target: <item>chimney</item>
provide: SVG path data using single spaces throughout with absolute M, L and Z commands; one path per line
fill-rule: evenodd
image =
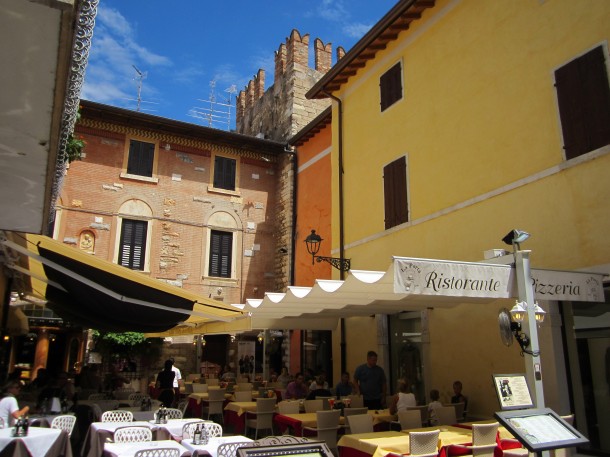
M 331 68 L 332 64 L 332 45 L 333 44 L 329 43 L 325 46 L 322 41 L 317 37 L 314 42 L 315 56 L 315 69 L 322 73 L 326 73 Z

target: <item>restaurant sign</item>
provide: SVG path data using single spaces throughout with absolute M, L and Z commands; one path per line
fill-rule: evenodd
M 518 297 L 514 268 L 510 265 L 502 265 L 408 258 L 394 258 L 394 292 L 405 294 L 480 298 L 494 299 Z M 546 270 L 532 270 L 532 280 L 535 298 L 541 300 L 562 300 L 604 302 L 602 281 L 604 275 L 593 273 Z

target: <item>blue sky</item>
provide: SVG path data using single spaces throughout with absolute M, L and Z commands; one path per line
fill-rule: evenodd
M 89 59 L 81 98 L 106 104 L 136 110 L 138 86 L 136 68 L 144 74 L 141 93 L 141 111 L 164 117 L 208 126 L 208 119 L 193 116 L 193 109 L 206 108 L 212 91 L 211 82 L 215 81 L 214 93 L 217 102 L 226 102 L 231 96 L 231 128 L 234 128 L 235 97 L 228 92 L 232 85 L 240 92 L 261 67 L 266 70 L 266 89 L 273 85 L 274 53 L 295 28 L 303 35 L 310 34 L 310 60 L 313 67 L 313 42 L 316 37 L 333 46 L 333 63 L 337 46 L 343 46 L 347 51 L 395 4 L 395 0 L 283 0 L 241 1 L 176 0 L 172 1 L 148 0 L 100 0 Z M 213 127 L 228 129 L 224 116 Z

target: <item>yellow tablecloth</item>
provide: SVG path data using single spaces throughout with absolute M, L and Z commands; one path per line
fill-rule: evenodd
M 401 454 L 405 454 L 409 452 L 409 432 L 420 431 L 440 430 L 439 439 L 439 448 L 455 444 L 464 444 L 472 442 L 472 434 L 470 429 L 458 427 L 444 426 L 442 427 L 430 427 L 408 430 L 400 432 L 392 431 L 361 434 L 344 435 L 338 442 L 338 446 L 343 446 L 352 448 L 371 455 L 374 457 L 383 457 L 391 452 Z
M 227 411 L 231 411 L 236 412 L 239 417 L 248 411 L 252 412 L 256 411 L 256 401 L 251 402 L 231 402 L 226 405 L 224 409 Z
M 397 420 L 397 415 L 390 414 L 389 409 L 383 410 L 369 410 L 368 413 L 369 415 L 373 416 L 373 425 L 376 425 L 380 423 L 388 423 Z
M 209 393 L 205 392 L 206 393 L 193 393 L 189 394 L 188 398 L 196 400 L 197 404 L 200 404 L 202 400 L 203 401 L 208 401 L 209 399 Z M 225 399 L 230 400 L 232 399 L 232 394 L 228 393 L 225 393 Z

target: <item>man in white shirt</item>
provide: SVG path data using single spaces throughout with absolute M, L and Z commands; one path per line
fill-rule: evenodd
M 180 369 L 175 366 L 175 363 L 173 358 L 168 359 L 171 360 L 172 364 L 172 370 L 175 374 L 173 382 L 173 386 L 174 388 L 175 394 L 174 398 L 176 403 L 179 401 L 180 395 L 180 386 L 182 378 Z

